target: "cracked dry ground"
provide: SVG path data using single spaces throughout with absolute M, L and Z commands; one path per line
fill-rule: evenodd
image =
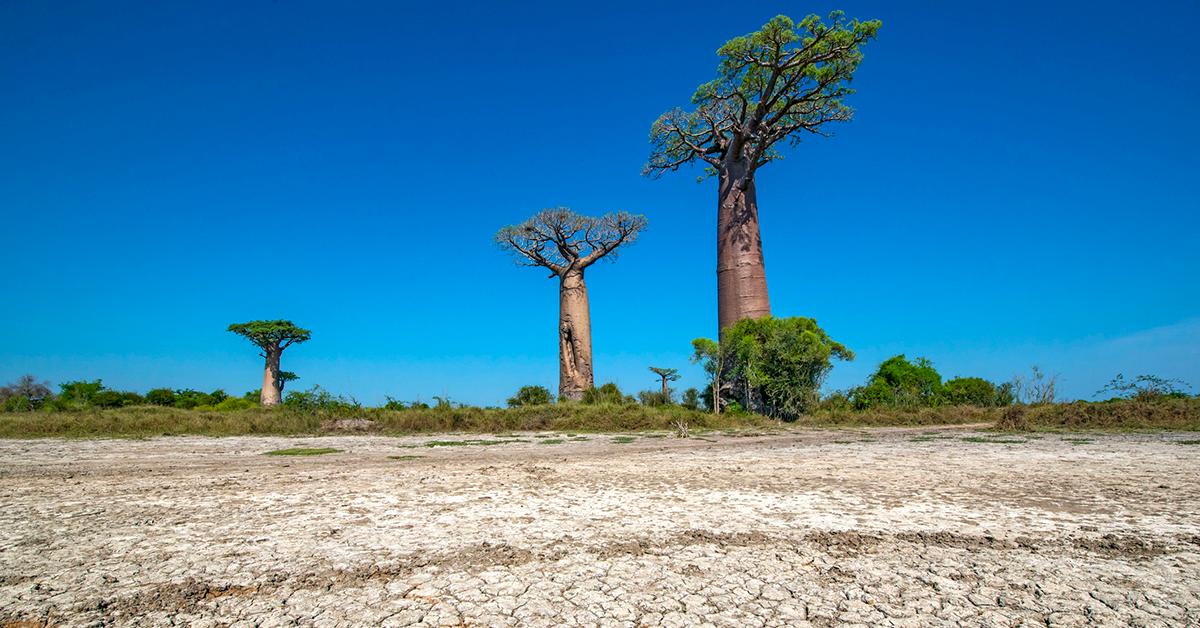
M 755 436 L 718 435 L 687 439 L 639 437 L 628 443 L 605 436 L 545 443 L 531 434 L 507 444 L 425 448 L 429 437 L 215 438 L 176 437 L 137 441 L 2 441 L 0 452 L 0 625 L 626 625 L 1200 625 L 1200 448 L 1173 434 L 1065 436 L 981 438 L 962 429 L 937 430 L 791 431 Z M 263 456 L 264 451 L 295 446 L 334 447 L 344 452 L 307 458 Z

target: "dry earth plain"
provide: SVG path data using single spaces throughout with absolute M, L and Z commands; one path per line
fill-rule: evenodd
M 1200 625 L 1200 447 L 1181 434 L 998 436 L 954 428 L 933 430 L 780 431 L 773 434 L 711 434 L 696 438 L 546 435 L 489 436 L 490 443 L 428 447 L 432 437 L 211 438 L 175 437 L 146 440 L 0 441 L 0 625 L 278 626 L 283 625 L 715 625 L 719 626 L 890 625 Z M 264 452 L 287 447 L 332 447 L 342 452 L 310 457 L 264 456 Z M 480 437 L 442 436 L 444 442 Z

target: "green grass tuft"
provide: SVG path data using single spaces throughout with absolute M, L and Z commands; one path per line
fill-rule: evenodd
M 342 450 L 331 448 L 288 448 L 266 452 L 265 455 L 278 456 L 314 456 L 341 452 Z

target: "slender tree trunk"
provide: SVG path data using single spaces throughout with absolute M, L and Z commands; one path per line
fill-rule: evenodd
M 754 175 L 744 161 L 731 161 L 722 165 L 719 174 L 719 194 L 717 248 L 718 304 L 720 333 L 738 321 L 749 318 L 753 319 L 771 315 L 757 208 Z
M 588 297 L 582 270 L 572 269 L 560 277 L 560 313 L 559 330 L 560 352 L 560 375 L 559 398 L 580 401 L 584 392 L 594 386 L 592 363 L 590 316 Z
M 280 368 L 281 351 L 277 349 L 267 349 L 266 354 L 266 361 L 260 397 L 260 404 L 264 407 L 271 407 L 281 404 L 281 386 L 277 379 Z

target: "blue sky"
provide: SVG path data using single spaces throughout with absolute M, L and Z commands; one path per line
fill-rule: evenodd
M 1035 364 L 1058 375 L 1066 396 L 1087 398 L 1115 373 L 1155 373 L 1200 385 L 1200 151 L 1200 43 L 1190 30 L 1200 16 L 1197 3 L 1054 2 L 966 3 L 940 2 L 524 3 L 515 8 L 492 3 L 3 3 L 0 7 L 0 251 L 8 297 L 0 315 L 0 380 L 30 372 L 52 381 L 96 377 L 115 387 L 257 388 L 262 366 L 252 346 L 224 331 L 229 322 L 287 317 L 314 330 L 312 342 L 289 350 L 283 362 L 303 379 L 368 402 L 444 395 L 471 403 L 497 404 L 521 384 L 557 385 L 556 285 L 541 272 L 513 265 L 491 242 L 493 232 L 544 207 L 564 205 L 589 214 L 622 208 L 647 215 L 650 230 L 616 262 L 589 269 L 597 378 L 635 390 L 655 385 L 647 365 L 681 367 L 685 385 L 701 385 L 702 373 L 687 363 L 691 338 L 715 335 L 715 182 L 684 171 L 656 181 L 641 177 L 650 123 L 714 75 L 717 46 L 783 12 L 794 16 L 842 7 L 852 16 L 884 20 L 855 81 L 857 118 L 827 139 L 806 141 L 760 172 L 758 188 L 769 284 L 775 314 L 811 316 L 859 357 L 834 369 L 828 388 L 852 387 L 893 353 L 929 356 L 945 375 L 979 375 L 1003 381 Z

